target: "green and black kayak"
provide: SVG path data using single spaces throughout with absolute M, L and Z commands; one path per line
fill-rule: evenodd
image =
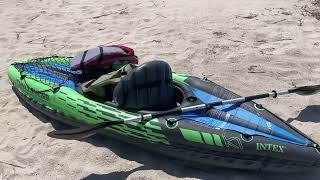
M 172 114 L 141 122 L 133 122 L 105 127 L 100 133 L 108 137 L 144 148 L 153 152 L 158 153 L 183 162 L 197 165 L 198 168 L 216 166 L 243 169 L 293 171 L 320 167 L 320 154 L 319 146 L 305 135 L 260 105 L 252 101 L 243 103 L 233 104 L 224 104 L 214 107 L 191 112 Z M 107 121 L 115 121 L 128 118 L 141 117 L 141 113 L 152 113 L 152 111 L 133 111 L 115 106 L 111 104 L 97 101 L 84 95 L 77 89 L 77 83 L 86 76 L 80 71 L 74 71 L 70 69 L 70 57 L 45 57 L 12 64 L 8 69 L 8 75 L 12 83 L 14 91 L 21 101 L 33 110 L 42 114 L 51 119 L 77 127 L 83 127 Z M 188 107 L 194 105 L 236 98 L 240 98 L 240 96 L 213 82 L 184 74 L 172 73 L 172 78 L 175 90 L 175 101 L 178 102 L 178 107 Z

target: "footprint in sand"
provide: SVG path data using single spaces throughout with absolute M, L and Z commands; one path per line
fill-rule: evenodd
M 302 57 L 306 56 L 301 49 L 296 48 L 292 48 L 287 50 L 286 49 L 285 54 L 293 57 Z
M 216 31 L 215 31 L 211 34 L 213 34 L 219 38 L 223 37 L 228 34 L 226 32 Z
M 194 44 L 198 44 L 202 42 L 202 40 L 192 40 L 190 41 Z
M 264 48 L 259 50 L 260 53 L 264 55 L 273 55 L 273 53 L 272 52 L 276 50 L 275 48 L 271 47 L 267 48 Z
M 175 29 L 170 29 L 166 32 L 171 33 L 175 32 Z
M 0 41 L 1 43 L 5 43 L 9 40 L 8 39 L 4 37 L 0 37 Z
M 210 45 L 206 48 L 205 49 L 205 54 L 210 56 L 216 54 L 222 54 L 229 50 L 231 48 L 228 46 L 216 44 L 208 44 Z

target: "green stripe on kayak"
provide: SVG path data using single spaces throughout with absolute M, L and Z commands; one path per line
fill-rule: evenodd
M 213 139 L 211 134 L 203 132 L 201 133 L 206 144 L 213 145 L 214 145 Z
M 158 119 L 154 119 L 150 121 L 149 120 L 146 124 L 145 122 L 145 127 L 151 128 L 152 129 L 161 130 L 161 127 L 159 126 L 157 126 L 150 123 L 155 122 L 159 122 L 159 120 Z
M 223 147 L 221 139 L 219 135 L 213 134 L 214 141 L 217 146 L 219 146 Z
M 218 146 L 223 147 L 222 141 L 220 136 L 216 134 L 212 134 L 205 132 L 201 132 L 193 130 L 182 128 L 180 128 L 180 130 L 185 140 L 193 142 L 202 143 L 204 143 L 210 145 L 214 145 Z
M 188 129 L 180 128 L 180 130 L 184 138 L 185 139 L 192 142 L 203 143 L 201 136 L 201 134 L 197 131 L 192 130 Z

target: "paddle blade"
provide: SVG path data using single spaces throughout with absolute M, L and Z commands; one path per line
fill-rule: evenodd
M 124 124 L 124 121 L 122 120 L 118 121 L 105 121 L 101 123 L 91 126 L 78 128 L 74 129 L 64 130 L 55 130 L 46 134 L 50 137 L 59 139 L 70 140 L 78 140 L 86 138 L 91 136 L 97 133 L 101 130 L 107 127 L 120 124 Z
M 295 89 L 294 88 L 294 92 L 300 95 L 306 96 L 309 95 L 313 95 L 320 92 L 320 85 L 315 85 L 311 86 L 307 86 L 299 87 Z

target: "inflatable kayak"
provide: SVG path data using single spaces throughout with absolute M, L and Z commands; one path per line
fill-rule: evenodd
M 320 147 L 305 135 L 260 105 L 251 101 L 238 104 L 225 104 L 207 109 L 184 113 L 179 113 L 156 118 L 146 122 L 131 122 L 127 124 L 119 124 L 104 128 L 100 133 L 111 138 L 141 147 L 141 148 L 173 158 L 190 165 L 195 164 L 198 168 L 216 166 L 243 169 L 293 171 L 312 168 L 320 166 Z M 77 90 L 77 84 L 86 74 L 80 70 L 71 70 L 69 57 L 49 57 L 35 59 L 13 64 L 8 69 L 8 75 L 13 86 L 13 90 L 22 102 L 34 111 L 38 112 L 51 119 L 77 127 L 92 125 L 107 121 L 114 121 L 120 119 L 139 117 L 143 114 L 153 112 L 152 108 L 138 110 L 134 108 L 149 103 L 150 98 L 154 101 L 162 102 L 166 97 L 160 93 L 168 91 L 168 86 L 164 86 L 162 82 L 155 81 L 151 83 L 135 84 L 135 88 L 142 91 L 147 87 L 146 93 L 126 92 L 130 84 L 126 84 L 130 78 L 138 78 L 140 82 L 145 82 L 153 78 L 154 74 L 148 74 L 140 78 L 138 73 L 154 73 L 159 74 L 164 73 L 171 78 L 174 90 L 170 98 L 176 102 L 176 107 L 170 108 L 186 107 L 199 104 L 241 97 L 234 93 L 213 82 L 184 74 L 173 73 L 167 70 L 160 69 L 156 63 L 143 65 L 136 68 L 136 74 L 130 76 L 126 75 L 122 80 L 120 87 L 116 87 L 118 106 L 113 104 L 101 102 L 86 96 Z M 154 90 L 153 85 L 163 89 L 156 95 L 144 96 Z

